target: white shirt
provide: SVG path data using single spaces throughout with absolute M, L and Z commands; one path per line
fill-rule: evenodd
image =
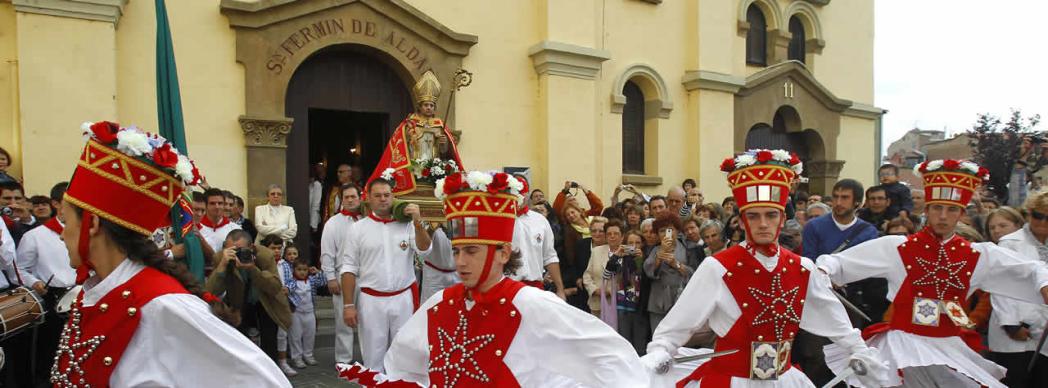
M 515 280 L 539 281 L 543 279 L 543 271 L 546 265 L 559 262 L 554 246 L 554 238 L 552 229 L 547 219 L 533 210 L 531 210 L 517 218 L 514 227 L 512 246 L 521 252 L 522 266 L 510 277 Z
M 320 216 L 323 186 L 320 181 L 314 180 L 309 184 L 309 192 L 308 196 L 309 200 L 309 208 L 310 224 L 311 228 L 315 230 L 320 223 L 321 214 Z
M 726 336 L 741 315 L 741 310 L 723 279 L 728 270 L 717 260 L 702 260 L 692 276 L 679 299 L 656 329 L 647 348 L 649 353 L 660 348 L 673 356 L 705 322 L 720 337 Z M 801 315 L 800 328 L 817 335 L 829 338 L 844 348 L 856 352 L 866 349 L 859 331 L 853 328 L 844 307 L 832 293 L 829 279 L 819 271 L 810 259 L 801 257 L 801 266 L 807 270 L 809 277 L 804 306 Z M 774 270 L 778 264 L 779 256 L 769 257 L 757 252 L 756 258 L 768 271 Z M 733 386 L 736 380 L 747 380 L 733 377 Z
M 15 243 L 5 223 L 0 220 L 0 245 L 0 270 L 6 271 L 10 277 L 16 281 L 13 265 L 16 259 L 16 248 Z M 10 286 L 7 277 L 0 273 L 0 290 L 5 289 Z
M 199 230 L 201 235 L 213 251 L 217 252 L 221 251 L 226 237 L 232 230 L 242 229 L 240 225 L 230 221 L 227 224 L 217 228 L 212 228 L 201 223 L 199 226 Z
M 75 270 L 71 267 L 67 247 L 59 234 L 45 226 L 41 225 L 24 234 L 17 248 L 18 260 L 17 264 L 24 286 L 30 287 L 38 281 L 47 283 L 50 278 L 49 287 L 60 288 L 69 288 L 75 285 Z
M 328 280 L 338 279 L 343 265 L 342 259 L 343 257 L 342 253 L 351 228 L 356 221 L 352 216 L 345 215 L 337 213 L 327 220 L 324 224 L 320 245 L 320 255 L 321 269 Z
M 831 215 L 831 219 L 832 219 L 834 223 L 840 231 L 844 231 L 846 230 L 857 223 L 859 219 L 857 215 L 853 215 L 852 221 L 847 224 L 843 224 L 837 221 L 837 219 Z
M 295 308 L 295 313 L 311 313 L 314 311 L 313 294 L 313 287 L 309 280 L 301 280 L 295 279 L 296 286 L 294 292 L 297 296 L 299 301 Z
M 429 256 L 422 268 L 421 300 L 426 300 L 435 293 L 461 281 L 457 273 L 451 243 L 449 239 L 442 228 L 438 228 L 432 235 L 432 248 Z M 445 272 L 432 268 L 431 265 L 439 268 L 443 270 L 450 270 L 453 272 Z
M 1034 351 L 1038 341 L 1048 322 L 1048 308 L 1041 303 L 1029 303 L 997 294 L 991 294 L 992 311 L 988 327 L 988 345 L 990 350 L 996 352 L 1019 352 Z M 1014 250 L 1028 260 L 1038 263 L 1042 266 L 1048 265 L 1040 259 L 1036 245 L 1041 244 L 1029 231 L 1027 226 L 1019 230 L 1000 238 L 999 246 Z M 1017 341 L 1010 338 L 1002 327 L 1006 325 L 1020 325 L 1024 323 L 1029 325 L 1031 339 L 1026 341 Z M 1048 345 L 1039 351 L 1048 357 Z
M 1044 302 L 1039 292 L 1041 288 L 1048 285 L 1048 268 L 1033 262 L 1012 250 L 989 243 L 973 243 L 969 246 L 980 254 L 969 283 L 968 296 L 977 288 L 992 294 L 999 294 L 1039 304 Z M 868 278 L 885 278 L 888 283 L 887 300 L 893 300 L 907 274 L 897 247 L 908 240 L 906 236 L 884 236 L 879 238 L 867 241 L 839 253 L 823 255 L 816 259 L 829 275 L 834 284 L 845 284 Z
M 416 254 L 423 259 L 428 258 L 432 245 L 424 250 L 418 250 L 415 238 L 415 228 L 412 222 L 396 222 L 382 223 L 367 217 L 358 221 L 351 226 L 343 253 L 341 273 L 353 273 L 357 276 L 356 285 L 361 288 L 369 288 L 384 292 L 397 291 L 408 287 L 415 282 L 414 262 Z
M 518 291 L 512 302 L 520 313 L 520 325 L 504 356 L 504 361 L 521 387 L 577 386 L 594 387 L 648 387 L 648 374 L 630 344 L 602 321 L 563 302 L 553 294 L 531 287 L 525 287 Z M 428 309 L 443 300 L 442 290 L 427 300 L 399 331 L 385 357 L 384 364 L 389 378 L 418 382 L 429 387 L 428 368 L 429 362 Z
M 293 207 L 283 205 L 275 206 L 266 204 L 255 207 L 255 218 L 254 222 L 258 231 L 256 242 L 261 241 L 262 238 L 268 235 L 278 235 L 284 240 L 291 240 L 295 238 L 297 234 L 297 225 Z
M 235 387 L 242 386 L 291 387 L 290 383 L 270 358 L 242 334 L 212 314 L 208 305 L 202 299 L 190 294 L 170 294 L 157 297 L 141 308 L 139 325 L 109 380 L 112 387 Z M 83 306 L 93 306 L 109 292 L 129 280 L 144 268 L 143 264 L 128 259 L 123 261 L 109 276 L 101 280 L 96 276 L 88 279 L 84 285 Z

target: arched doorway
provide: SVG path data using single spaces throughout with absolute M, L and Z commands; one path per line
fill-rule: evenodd
M 410 77 L 395 60 L 383 53 L 370 47 L 357 45 L 336 45 L 320 50 L 307 59 L 297 68 L 288 85 L 285 106 L 286 117 L 293 118 L 293 128 L 287 139 L 287 201 L 295 206 L 300 233 L 296 246 L 308 247 L 309 227 L 308 188 L 312 164 L 324 163 L 327 170 L 325 188 L 336 181 L 336 168 L 343 163 L 361 168 L 361 179 L 366 179 L 379 160 L 393 128 L 412 111 L 412 99 L 406 78 Z
M 746 149 L 762 148 L 767 149 L 783 149 L 797 154 L 801 161 L 810 166 L 809 162 L 822 159 L 825 152 L 822 139 L 817 130 L 813 129 L 803 129 L 802 119 L 796 109 L 788 105 L 783 105 L 777 109 L 770 126 L 766 123 L 759 123 L 752 126 L 746 135 L 745 144 Z M 809 184 L 801 184 L 798 189 L 809 191 Z

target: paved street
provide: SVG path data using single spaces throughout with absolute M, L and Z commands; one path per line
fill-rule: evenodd
M 358 387 L 358 385 L 343 382 L 337 378 L 334 366 L 334 313 L 331 307 L 330 297 L 317 296 L 315 302 L 317 309 L 317 318 L 319 325 L 316 338 L 315 356 L 319 363 L 318 365 L 300 369 L 297 376 L 290 378 L 292 385 L 297 388 L 344 387 Z

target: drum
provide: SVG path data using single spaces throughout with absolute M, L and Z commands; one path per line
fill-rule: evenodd
M 44 306 L 41 298 L 29 289 L 23 287 L 19 287 L 0 293 L 0 341 L 7 339 L 21 331 L 38 325 L 44 322 Z

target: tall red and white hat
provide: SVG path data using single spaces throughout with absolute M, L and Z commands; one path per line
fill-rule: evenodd
M 796 154 L 783 150 L 752 149 L 724 160 L 721 166 L 721 170 L 728 174 L 728 182 L 740 212 L 751 207 L 760 206 L 769 206 L 784 211 L 788 201 L 792 183 L 799 177 L 803 169 L 803 165 Z
M 949 159 L 928 161 L 918 164 L 914 169 L 915 174 L 923 179 L 926 205 L 937 204 L 942 204 L 958 206 L 964 208 L 968 205 L 976 190 L 989 180 L 989 171 L 973 162 L 965 160 L 958 160 Z

